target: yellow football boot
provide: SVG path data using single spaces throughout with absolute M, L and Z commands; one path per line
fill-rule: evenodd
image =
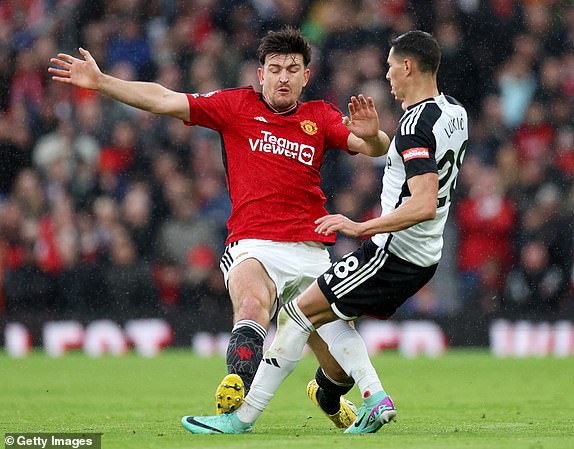
M 325 413 L 322 409 L 317 399 L 317 394 L 319 387 L 315 379 L 312 379 L 307 386 L 307 394 L 313 403 L 322 410 L 332 422 L 339 428 L 347 428 L 356 420 L 356 407 L 352 402 L 342 397 L 340 399 L 340 407 L 339 411 L 332 415 Z
M 244 384 L 240 376 L 236 374 L 228 374 L 223 379 L 217 388 L 215 393 L 216 403 L 216 415 L 218 415 L 231 412 L 237 409 L 244 401 Z

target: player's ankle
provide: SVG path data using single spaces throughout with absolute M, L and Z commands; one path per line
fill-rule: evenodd
M 332 394 L 327 394 L 327 392 L 320 387 L 317 392 L 317 401 L 323 411 L 329 415 L 333 415 L 337 413 L 340 409 L 340 395 Z

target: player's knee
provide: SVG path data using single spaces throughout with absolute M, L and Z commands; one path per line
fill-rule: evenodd
M 254 296 L 250 296 L 244 298 L 235 304 L 234 302 L 234 309 L 235 321 L 244 320 L 252 320 L 257 322 L 267 329 L 270 321 L 271 306 L 268 301 Z

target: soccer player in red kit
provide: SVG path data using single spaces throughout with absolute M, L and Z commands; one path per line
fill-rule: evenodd
M 144 110 L 181 119 L 188 125 L 199 125 L 218 131 L 222 137 L 223 155 L 232 209 L 228 222 L 227 247 L 221 259 L 221 266 L 234 309 L 234 324 L 227 352 L 228 374 L 216 390 L 216 413 L 232 411 L 243 402 L 244 390 L 248 390 L 262 357 L 263 342 L 279 301 L 288 302 L 299 294 L 331 265 L 325 245 L 334 243 L 336 235 L 322 235 L 315 232 L 314 220 L 327 214 L 324 206 L 326 199 L 320 187 L 320 168 L 326 149 L 335 148 L 376 157 L 387 152 L 391 140 L 379 128 L 378 116 L 372 98 L 352 97 L 349 107 L 349 117 L 345 117 L 337 108 L 323 101 L 299 102 L 299 96 L 309 80 L 311 48 L 297 29 L 285 28 L 262 37 L 258 51 L 261 67 L 257 70 L 262 92 L 257 92 L 251 87 L 221 90 L 205 94 L 186 94 L 172 91 L 156 83 L 124 81 L 102 73 L 88 51 L 80 48 L 81 59 L 62 53 L 51 60 L 53 80 L 95 90 L 119 101 Z M 309 343 L 320 363 L 315 379 L 309 383 L 308 394 L 338 427 L 347 427 L 355 418 L 353 407 L 341 396 L 352 388 L 353 381 L 330 355 L 327 344 L 349 325 L 339 320 L 323 327 L 309 339 Z M 355 331 L 358 344 L 363 343 Z

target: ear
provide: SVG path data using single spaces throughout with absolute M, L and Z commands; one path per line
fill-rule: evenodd
M 310 78 L 310 69 L 306 68 L 308 69 L 305 69 L 304 74 L 303 87 L 305 87 L 307 85 Z
M 409 58 L 405 58 L 403 61 L 403 70 L 404 70 L 406 74 L 410 74 L 412 71 L 412 60 Z
M 259 67 L 257 70 L 258 79 L 259 79 L 260 86 L 263 86 L 264 78 L 264 73 L 263 68 Z

